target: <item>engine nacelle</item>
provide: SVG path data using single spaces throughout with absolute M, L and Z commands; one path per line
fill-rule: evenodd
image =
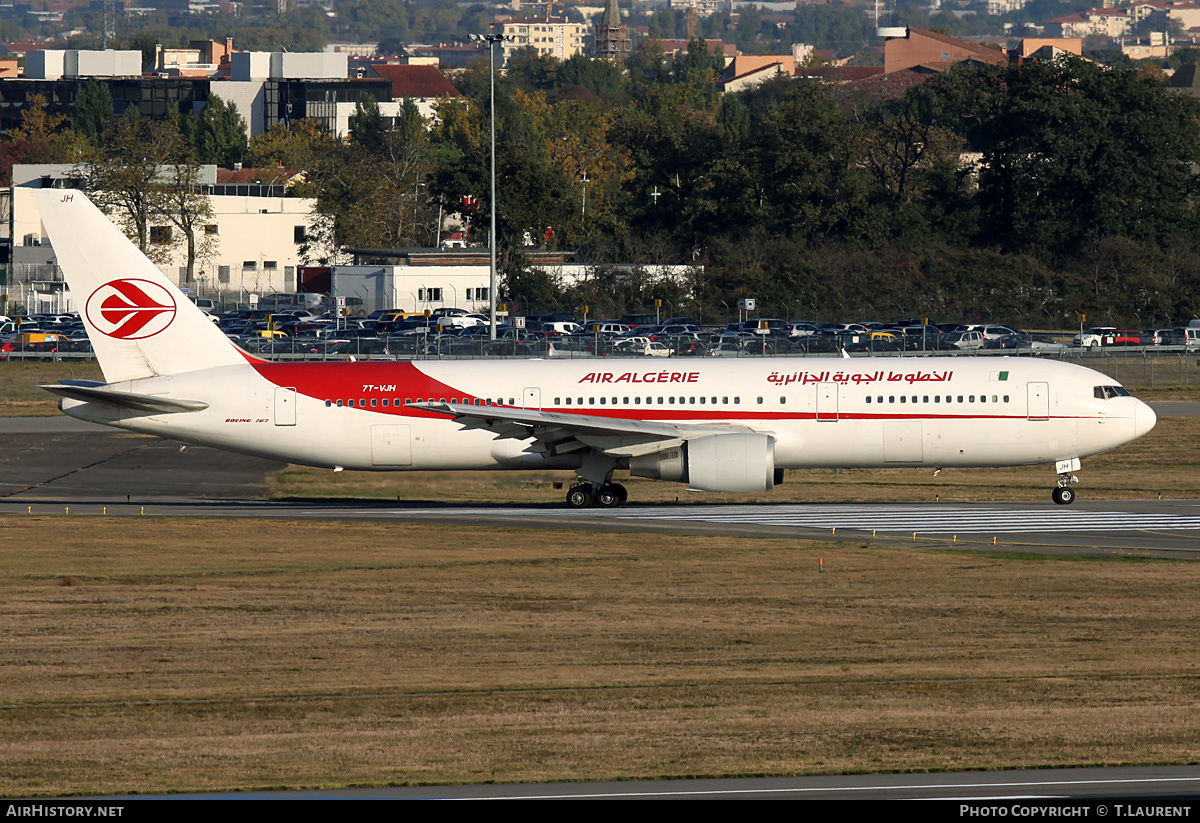
M 691 487 L 706 491 L 731 492 L 769 491 L 775 484 L 774 450 L 775 438 L 771 435 L 752 433 L 732 433 L 706 436 L 686 441 L 682 446 L 669 448 L 657 453 L 631 458 L 629 471 L 635 476 L 688 483 Z
M 677 482 L 687 482 L 688 475 L 686 458 L 687 450 L 687 443 L 650 454 L 630 458 L 630 473 L 634 476 Z

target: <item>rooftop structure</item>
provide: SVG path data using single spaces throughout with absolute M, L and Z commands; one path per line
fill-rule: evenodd
M 624 62 L 630 52 L 630 41 L 628 27 L 621 24 L 620 12 L 617 0 L 609 0 L 599 23 L 594 28 L 594 53 L 597 58 Z

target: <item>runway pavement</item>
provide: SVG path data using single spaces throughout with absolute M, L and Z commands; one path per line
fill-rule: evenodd
M 276 502 L 264 499 L 267 476 L 282 464 L 199 447 L 179 451 L 178 444 L 58 418 L 0 420 L 0 514 L 94 515 L 139 516 L 370 520 L 403 523 L 475 524 L 823 539 L 947 548 L 1200 558 L 1200 500 L 1078 501 L 1071 508 L 1039 503 L 677 505 L 636 505 L 610 510 L 570 511 L 555 502 L 542 506 L 397 504 L 370 502 Z M 1188 766 L 921 775 L 840 775 L 815 777 L 536 785 L 388 788 L 286 793 L 289 797 L 492 798 L 716 798 L 879 799 L 920 798 L 1004 802 L 1005 808 L 1089 797 L 1091 802 L 1177 802 L 1189 805 L 1200 795 L 1200 768 Z M 238 794 L 240 798 L 285 794 Z
M 1049 501 L 1012 503 L 861 504 L 631 505 L 616 509 L 567 510 L 556 499 L 543 505 L 503 505 L 443 506 L 430 502 L 329 501 L 311 502 L 267 500 L 267 477 L 284 464 L 196 446 L 181 451 L 177 443 L 80 423 L 65 417 L 0 420 L 0 514 L 54 514 L 126 516 L 223 517 L 300 520 L 307 519 L 597 529 L 618 532 L 659 532 L 795 538 L 949 547 L 1093 554 L 1200 557 L 1200 500 L 1079 501 L 1069 507 L 1056 506 Z
M 267 792 L 183 795 L 187 798 L 252 799 L 256 798 L 373 799 L 592 799 L 848 799 L 871 800 L 896 799 L 950 800 L 967 805 L 985 803 L 993 810 L 980 816 L 1042 817 L 1058 815 L 1043 810 L 1051 806 L 1084 804 L 1088 807 L 1069 816 L 1185 816 L 1146 813 L 1147 804 L 1172 802 L 1189 808 L 1200 795 L 1200 768 L 1193 766 L 1160 766 L 1156 767 L 1066 769 L 989 772 L 835 775 L 793 777 L 708 779 L 536 784 L 489 784 L 453 786 L 363 788 L 320 791 Z M 1003 816 L 995 810 L 997 802 L 1005 808 Z M 1107 811 L 1099 812 L 1101 802 Z

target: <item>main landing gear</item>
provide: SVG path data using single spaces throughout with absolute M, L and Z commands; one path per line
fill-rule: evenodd
M 586 508 L 594 505 L 604 508 L 616 507 L 626 502 L 628 498 L 627 490 L 621 485 L 608 483 L 597 485 L 590 483 L 580 483 L 571 487 L 567 493 L 566 500 L 568 507 L 574 509 Z

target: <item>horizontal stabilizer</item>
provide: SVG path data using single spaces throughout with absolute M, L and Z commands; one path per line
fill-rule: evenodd
M 71 385 L 59 383 L 39 387 L 58 395 L 86 402 L 101 402 L 119 407 L 143 412 L 160 413 L 176 413 L 201 411 L 208 408 L 208 404 L 201 401 L 177 399 L 159 396 L 139 394 L 116 390 L 102 386 Z

